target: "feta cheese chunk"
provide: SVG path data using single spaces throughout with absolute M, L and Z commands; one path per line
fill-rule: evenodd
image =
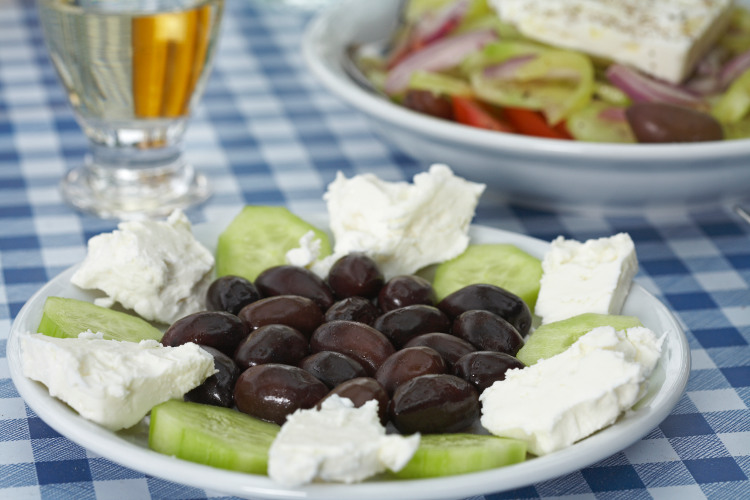
M 321 240 L 315 237 L 314 231 L 309 231 L 300 238 L 299 243 L 300 246 L 287 251 L 285 258 L 287 264 L 302 267 L 309 268 L 318 260 L 321 249 Z
M 542 275 L 539 294 L 534 313 L 542 318 L 542 324 L 569 318 L 584 313 L 619 314 L 629 291 L 633 278 L 637 272 L 638 266 L 634 243 L 627 233 L 620 233 L 611 237 L 588 240 L 584 243 L 559 237 L 552 241 L 550 249 L 546 252 L 542 262 Z
M 165 221 L 154 221 L 150 220 L 122 222 L 115 231 L 92 237 L 88 243 L 88 253 L 81 266 L 70 279 L 73 284 L 85 289 L 97 289 L 103 291 L 108 297 L 94 301 L 98 305 L 109 307 L 116 302 L 147 320 L 170 324 L 184 316 L 205 309 L 205 294 L 213 276 L 214 259 L 212 254 L 193 237 L 190 222 L 181 211 L 176 211 Z
M 138 423 L 155 405 L 173 398 L 180 398 L 215 372 L 213 356 L 193 342 L 176 347 L 165 347 L 153 340 L 144 340 L 139 343 L 103 339 L 101 333 L 84 332 L 77 338 L 58 338 L 36 333 L 27 333 L 20 335 L 22 371 L 25 376 L 45 384 L 52 396 L 64 401 L 83 417 L 114 431 L 130 427 Z
M 326 481 L 351 483 L 363 480 L 388 469 L 398 471 L 406 465 L 418 447 L 420 439 L 419 433 L 407 437 L 399 435 L 387 435 L 378 417 L 378 402 L 372 399 L 359 408 L 355 408 L 351 400 L 333 395 L 323 402 L 320 410 L 314 409 L 298 410 L 289 416 L 271 446 L 269 452 L 268 474 L 272 479 L 282 484 L 295 486 L 311 482 L 317 478 Z
M 396 275 L 411 274 L 425 266 L 455 257 L 465 250 L 469 242 L 468 231 L 476 207 L 485 185 L 467 181 L 457 176 L 445 165 L 435 164 L 426 172 L 415 175 L 413 183 L 384 181 L 371 174 L 364 174 L 348 179 L 340 172 L 323 197 L 327 202 L 330 225 L 335 241 L 334 255 L 326 260 L 329 266 L 340 257 L 351 252 L 364 252 L 375 260 L 387 279 Z
M 580 0 L 574 1 L 526 0 L 489 0 L 501 19 L 512 24 L 527 37 L 556 46 L 581 51 L 635 67 L 655 77 L 674 83 L 680 83 L 690 74 L 699 60 L 727 27 L 732 7 L 732 0 Z
M 522 369 L 514 369 L 507 371 L 505 380 L 496 382 L 481 394 L 482 412 L 481 423 L 493 435 L 526 440 L 530 453 L 543 455 L 566 447 L 615 422 L 619 415 L 633 406 L 647 391 L 649 377 L 660 358 L 661 342 L 648 328 L 636 327 L 621 332 L 611 327 L 598 327 L 583 336 L 566 351 Z

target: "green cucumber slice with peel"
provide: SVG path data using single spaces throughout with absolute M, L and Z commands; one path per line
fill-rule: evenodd
M 585 313 L 567 319 L 549 323 L 540 326 L 528 337 L 525 344 L 515 356 L 527 366 L 534 364 L 540 359 L 546 359 L 564 351 L 583 335 L 595 328 L 603 326 L 611 326 L 618 330 L 622 330 L 638 326 L 643 326 L 640 320 L 634 316 Z
M 278 206 L 245 206 L 220 235 L 218 241 L 216 255 L 216 268 L 218 276 L 233 275 L 240 276 L 252 281 L 264 270 L 273 266 L 286 264 L 285 256 L 289 250 L 299 247 L 299 239 L 311 230 L 321 242 L 319 259 L 331 254 L 331 245 L 326 233 L 291 212 L 287 208 Z
M 469 245 L 463 254 L 437 265 L 433 282 L 433 287 L 439 300 L 459 289 L 470 284 L 481 283 L 496 285 L 517 295 L 533 310 L 538 296 L 542 272 L 541 261 L 512 244 L 479 244 Z
M 280 428 L 278 425 L 260 420 L 232 409 L 176 400 L 170 400 L 154 407 L 151 411 L 149 430 L 149 447 L 155 451 L 189 461 L 224 469 L 257 474 L 267 474 L 268 460 L 268 451 Z
M 411 479 L 437 477 L 455 475 L 485 470 L 518 463 L 526 460 L 527 443 L 519 440 L 479 434 L 455 433 L 457 434 L 426 434 L 421 436 L 420 445 L 411 459 L 402 470 L 388 474 L 401 479 Z
M 37 332 L 53 337 L 68 338 L 77 338 L 80 333 L 90 330 L 95 333 L 101 332 L 104 338 L 122 341 L 138 342 L 142 340 L 151 339 L 159 341 L 162 337 L 162 332 L 145 320 L 127 313 L 114 310 L 76 299 L 51 296 L 45 300 L 42 317 Z

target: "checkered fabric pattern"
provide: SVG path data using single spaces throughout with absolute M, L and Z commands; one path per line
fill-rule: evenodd
M 471 500 L 529 499 L 638 498 L 721 499 L 750 498 L 750 270 L 750 227 L 727 209 L 695 210 L 622 216 L 568 215 L 517 208 L 488 192 L 481 202 L 475 222 L 550 240 L 560 234 L 581 240 L 627 230 L 636 242 L 641 267 L 637 280 L 669 306 L 686 328 L 692 355 L 692 370 L 686 392 L 668 418 L 638 443 L 590 467 L 552 480 L 511 491 L 492 493 Z M 114 224 L 77 213 L 63 203 L 56 187 L 64 171 L 82 160 L 86 145 L 47 57 L 34 8 L 30 1 L 0 0 L 0 499 L 150 499 L 219 498 L 215 494 L 163 480 L 122 467 L 63 438 L 26 407 L 10 379 L 5 347 L 11 322 L 27 299 L 47 281 L 84 256 L 87 238 L 114 228 Z M 323 212 L 322 193 L 339 169 L 349 176 L 370 171 L 387 180 L 410 179 L 422 166 L 382 143 L 362 117 L 322 89 L 304 69 L 299 51 L 300 37 L 308 15 L 261 8 L 247 0 L 229 0 L 217 62 L 203 100 L 186 136 L 187 157 L 211 179 L 214 195 L 208 203 L 187 213 L 194 222 L 230 219 L 242 204 L 283 204 L 298 212 Z

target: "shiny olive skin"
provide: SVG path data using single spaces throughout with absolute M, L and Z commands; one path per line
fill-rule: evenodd
M 365 377 L 367 373 L 360 363 L 350 357 L 338 352 L 330 351 L 320 351 L 306 357 L 299 362 L 299 367 L 309 372 L 326 384 L 329 388 L 333 388 L 348 380 L 359 377 Z
M 434 93 L 428 90 L 412 89 L 408 89 L 404 97 L 403 105 L 408 108 L 423 114 L 426 114 L 438 118 L 454 121 L 454 113 L 452 104 L 449 98 Z
M 341 299 L 356 296 L 368 298 L 375 298 L 384 284 L 384 277 L 377 264 L 373 259 L 361 252 L 353 252 L 338 259 L 331 267 L 326 280 L 337 298 Z
M 296 329 L 283 324 L 271 324 L 262 326 L 250 333 L 246 339 L 239 344 L 234 354 L 234 362 L 243 370 L 252 366 L 269 363 L 278 363 L 296 366 L 309 352 L 308 338 Z
M 379 310 L 370 300 L 363 297 L 353 296 L 338 301 L 331 306 L 326 312 L 324 316 L 324 321 L 345 320 L 358 321 L 369 325 L 373 325 L 379 314 Z
M 306 297 L 291 295 L 280 295 L 261 299 L 242 308 L 238 316 L 247 327 L 251 330 L 270 324 L 283 324 L 296 329 L 308 337 L 324 320 L 323 312 L 313 300 Z
M 438 352 L 445 361 L 447 369 L 451 369 L 457 360 L 466 354 L 473 352 L 477 349 L 469 342 L 452 334 L 436 332 L 419 335 L 413 338 L 403 346 L 406 348 L 420 346 L 424 346 L 429 347 Z
M 715 141 L 723 140 L 724 134 L 721 124 L 709 113 L 670 104 L 641 102 L 633 104 L 626 109 L 625 114 L 628 122 L 639 143 L 673 143 Z
M 388 418 L 388 408 L 390 400 L 386 390 L 383 387 L 376 379 L 369 377 L 360 377 L 351 379 L 340 384 L 333 388 L 329 394 L 317 405 L 319 409 L 323 401 L 332 395 L 336 394 L 341 397 L 350 399 L 354 404 L 355 409 L 363 406 L 366 402 L 375 399 L 378 403 L 378 415 L 382 424 L 386 425 Z
M 403 434 L 422 433 L 445 433 L 461 431 L 471 425 L 479 416 L 478 392 L 473 385 L 461 378 L 448 374 L 435 374 L 416 377 L 398 387 L 394 393 L 389 406 L 389 415 L 396 428 Z
M 217 372 L 209 377 L 200 385 L 191 390 L 185 394 L 184 399 L 187 401 L 230 408 L 234 405 L 234 398 L 233 393 L 235 383 L 241 372 L 239 368 L 231 358 L 219 350 L 206 346 L 202 346 L 203 349 L 211 354 L 214 358 L 214 366 Z
M 206 305 L 209 310 L 218 311 L 225 311 L 237 315 L 243 307 L 261 298 L 261 294 L 253 283 L 243 277 L 229 275 L 218 278 L 211 283 L 207 291 L 206 298 Z
M 417 376 L 429 374 L 438 374 L 446 372 L 446 363 L 438 352 L 431 348 L 422 345 L 398 350 L 385 361 L 376 372 L 375 378 L 386 390 L 389 394 L 393 394 L 397 387 Z
M 451 324 L 449 319 L 445 314 L 435 307 L 422 304 L 416 304 L 392 310 L 380 316 L 372 326 L 387 336 L 396 347 L 400 348 L 414 337 L 425 333 L 436 332 L 442 332 L 446 333 L 450 331 Z
M 440 301 L 437 307 L 453 320 L 465 311 L 477 309 L 490 311 L 498 315 L 513 325 L 520 335 L 524 336 L 529 332 L 532 320 L 531 313 L 525 302 L 518 296 L 500 287 L 489 284 L 473 284 L 462 288 L 450 294 Z
M 271 363 L 251 367 L 242 372 L 235 385 L 234 392 L 235 404 L 240 411 L 260 419 L 282 425 L 288 415 L 301 408 L 306 409 L 314 407 L 329 391 L 327 386 L 308 372 L 298 367 L 280 364 Z
M 191 342 L 206 346 L 213 347 L 231 357 L 239 343 L 249 335 L 249 328 L 236 316 L 227 312 L 219 311 L 203 311 L 188 315 L 174 322 L 166 331 L 160 342 L 165 346 L 176 346 Z
M 435 291 L 429 281 L 419 276 L 413 275 L 400 275 L 390 278 L 381 289 L 378 295 L 378 306 L 383 313 L 406 306 L 420 304 L 434 306 L 437 300 Z
M 496 314 L 485 310 L 469 310 L 456 317 L 452 326 L 452 334 L 469 342 L 480 350 L 503 352 L 515 356 L 524 343 L 523 337 L 518 332 L 509 322 Z
M 513 368 L 524 368 L 525 366 L 520 360 L 508 354 L 494 351 L 475 351 L 464 356 L 457 361 L 453 367 L 453 373 L 458 376 L 474 385 L 480 393 L 492 385 L 495 381 L 504 380 L 506 371 Z
M 303 267 L 288 265 L 281 265 L 269 268 L 260 273 L 255 280 L 255 285 L 264 296 L 295 295 L 306 297 L 312 300 L 325 312 L 335 301 L 332 290 L 324 280 L 311 271 Z
M 345 354 L 361 364 L 369 376 L 373 376 L 377 370 L 387 358 L 395 352 L 395 348 L 385 335 L 372 327 L 363 323 L 343 320 L 337 320 L 323 324 L 314 331 L 310 339 L 310 348 L 313 353 L 324 351 L 333 351 Z

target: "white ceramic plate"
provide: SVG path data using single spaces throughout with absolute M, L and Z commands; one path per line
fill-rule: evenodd
M 24 306 L 13 323 L 7 345 L 7 357 L 13 381 L 20 394 L 37 415 L 58 432 L 82 446 L 115 462 L 150 475 L 226 494 L 263 499 L 375 500 L 404 498 L 432 500 L 462 498 L 521 487 L 570 473 L 607 457 L 636 442 L 659 424 L 674 407 L 684 390 L 690 369 L 689 347 L 679 324 L 663 304 L 637 284 L 633 286 L 624 308 L 624 313 L 638 316 L 643 323 L 665 339 L 661 361 L 653 377 L 650 391 L 637 407 L 608 428 L 564 450 L 519 464 L 483 472 L 436 479 L 397 481 L 370 481 L 355 485 L 332 484 L 316 484 L 298 488 L 282 487 L 266 477 L 222 470 L 181 460 L 151 451 L 147 446 L 147 428 L 145 423 L 125 432 L 114 433 L 84 419 L 66 405 L 49 395 L 45 387 L 24 377 L 22 373 L 18 335 L 26 331 L 36 331 L 45 298 L 52 295 L 92 300 L 93 295 L 78 289 L 68 282 L 75 270 L 74 266 L 53 279 L 35 294 Z M 472 243 L 511 243 L 541 258 L 548 243 L 525 236 L 475 225 L 471 230 Z M 211 249 L 221 229 L 220 225 L 203 224 L 195 227 L 196 237 Z
M 395 24 L 399 0 L 381 0 L 369 2 L 345 0 L 320 13 L 310 24 L 305 32 L 302 47 L 304 60 L 313 75 L 333 94 L 365 115 L 384 139 L 425 165 L 435 162 L 447 163 L 456 173 L 470 180 L 487 183 L 490 189 L 517 203 L 537 207 L 561 209 L 611 211 L 639 211 L 645 208 L 708 205 L 748 196 L 750 189 L 750 169 L 747 164 L 750 153 L 750 140 L 741 140 L 686 144 L 601 144 L 538 138 L 482 130 L 426 116 L 394 104 L 362 89 L 347 76 L 341 64 L 346 46 L 352 43 L 364 43 L 385 38 Z

